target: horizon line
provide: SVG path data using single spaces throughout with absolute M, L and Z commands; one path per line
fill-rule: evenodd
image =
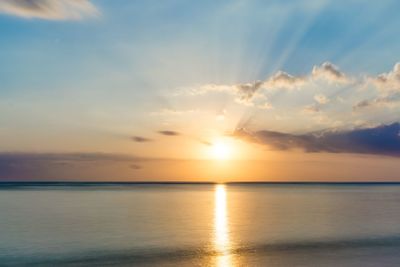
M 225 182 L 207 181 L 0 181 L 0 187 L 8 185 L 21 186 L 37 185 L 48 186 L 76 185 L 122 185 L 181 185 L 208 185 L 206 184 L 212 185 L 216 184 L 239 185 L 263 184 L 268 185 L 353 185 L 364 185 L 389 185 L 391 184 L 396 185 L 400 185 L 400 181 L 229 181 Z

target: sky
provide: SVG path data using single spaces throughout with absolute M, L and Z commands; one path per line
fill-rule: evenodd
M 107 0 L 1 0 L 0 9 L 0 181 L 58 180 L 63 181 L 394 181 L 400 181 L 400 31 L 399 2 L 394 0 L 370 1 L 353 0 L 263 1 L 252 0 L 200 1 L 169 0 L 163 1 Z

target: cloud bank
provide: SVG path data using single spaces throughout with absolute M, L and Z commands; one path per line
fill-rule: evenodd
M 146 159 L 128 155 L 105 153 L 12 153 L 2 152 L 0 155 L 0 180 L 4 181 L 9 180 L 66 180 L 107 179 L 113 178 L 123 169 L 129 174 L 130 172 L 140 170 L 142 165 L 138 165 Z
M 185 108 L 189 102 L 192 108 L 200 110 L 204 107 L 205 103 L 221 99 L 222 105 L 230 114 L 239 109 L 244 114 L 252 114 L 257 129 L 264 129 L 263 125 L 268 125 L 268 129 L 273 129 L 277 131 L 291 133 L 320 131 L 324 129 L 345 130 L 363 127 L 365 128 L 378 125 L 385 125 L 400 121 L 400 63 L 395 64 L 393 68 L 385 73 L 368 75 L 362 74 L 346 73 L 333 63 L 325 62 L 319 65 L 313 66 L 305 75 L 293 75 L 283 71 L 279 71 L 267 77 L 263 80 L 237 84 L 208 84 L 183 88 L 179 88 L 177 92 L 173 97 L 182 99 L 175 99 L 175 103 L 182 103 Z M 233 128 L 250 127 L 247 125 L 237 125 Z M 176 110 L 180 110 L 178 105 Z
M 400 157 L 400 123 L 394 123 L 389 125 L 385 125 L 369 128 L 365 128 L 343 131 L 328 131 L 316 133 L 294 134 L 265 130 L 250 133 L 244 129 L 239 129 L 234 132 L 234 137 L 243 138 L 255 142 L 266 145 L 275 150 L 285 150 L 300 149 L 306 152 L 348 153 L 367 154 L 374 154 Z
M 320 65 L 314 66 L 308 75 L 300 76 L 294 76 L 283 71 L 279 71 L 263 81 L 256 81 L 248 83 L 230 85 L 222 84 L 208 84 L 185 89 L 180 91 L 177 95 L 187 94 L 196 96 L 214 92 L 225 92 L 230 93 L 236 96 L 236 102 L 241 104 L 257 106 L 254 101 L 261 97 L 267 98 L 269 93 L 281 90 L 292 90 L 290 89 L 304 90 L 311 87 L 318 87 L 321 89 L 332 86 L 337 88 L 350 87 L 355 90 L 362 88 L 375 88 L 381 93 L 385 92 L 387 94 L 400 91 L 400 63 L 397 63 L 391 71 L 374 76 L 364 76 L 354 77 L 341 71 L 337 66 L 329 62 L 325 62 Z M 322 105 L 327 103 L 327 97 L 320 93 L 313 98 Z
M 282 90 L 301 89 L 319 82 L 326 83 L 329 85 L 338 84 L 347 85 L 353 81 L 335 65 L 329 62 L 325 62 L 320 65 L 313 67 L 309 75 L 301 76 L 295 76 L 283 71 L 279 71 L 263 81 L 256 81 L 249 83 L 231 85 L 215 84 L 209 84 L 186 89 L 177 94 L 185 93 L 191 95 L 201 95 L 212 92 L 227 92 L 236 96 L 236 102 L 250 106 L 254 106 L 262 108 L 265 105 L 257 105 L 255 102 L 260 98 L 266 98 L 264 93 L 270 91 Z
M 0 13 L 2 13 L 16 16 L 29 19 L 34 18 L 50 20 L 78 20 L 87 17 L 96 16 L 100 13 L 95 6 L 88 0 L 0 0 Z

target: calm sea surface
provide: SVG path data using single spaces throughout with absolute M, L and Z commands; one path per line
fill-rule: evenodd
M 400 266 L 400 185 L 300 185 L 242 184 L 216 185 L 208 184 L 94 185 L 66 185 L 53 186 L 24 186 L 0 185 L 0 266 L 217 266 L 221 267 L 236 266 Z

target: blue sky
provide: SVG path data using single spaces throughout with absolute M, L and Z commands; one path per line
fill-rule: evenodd
M 306 72 L 314 65 L 327 61 L 333 62 L 345 70 L 356 72 L 378 73 L 386 71 L 392 67 L 396 61 L 395 55 L 399 52 L 399 36 L 397 11 L 400 4 L 396 1 L 385 1 L 366 3 L 362 1 L 346 1 L 346 5 L 337 1 L 203 1 L 197 3 L 185 1 L 165 1 L 161 4 L 157 1 L 93 1 L 100 14 L 79 20 L 64 20 L 60 21 L 37 19 L 27 19 L 6 14 L 0 17 L 0 28 L 2 32 L 1 57 L 3 62 L 13 64 L 2 64 L 1 79 L 7 81 L 8 88 L 22 87 L 26 88 L 33 83 L 39 86 L 69 81 L 63 74 L 66 72 L 72 77 L 81 79 L 89 75 L 104 74 L 110 69 L 132 74 L 139 67 L 156 68 L 162 68 L 175 58 L 164 50 L 171 50 L 175 53 L 183 47 L 182 55 L 188 56 L 192 53 L 200 53 L 204 60 L 193 63 L 199 68 L 209 68 L 206 78 L 196 77 L 186 81 L 210 82 L 210 78 L 215 78 L 211 82 L 229 82 L 233 79 L 244 81 L 263 78 L 270 73 L 280 69 L 297 74 Z M 32 72 L 43 75 L 47 74 L 47 79 L 18 79 L 16 74 L 28 76 L 34 76 Z M 188 68 L 183 60 L 176 63 L 177 70 Z M 212 77 L 211 71 L 217 70 L 216 77 Z M 155 54 L 165 59 L 153 59 Z M 235 68 L 225 66 L 235 62 Z M 257 69 L 252 72 L 246 69 Z
M 348 132 L 356 128 L 378 127 L 398 122 L 400 109 L 400 80 L 395 65 L 400 59 L 400 3 L 396 1 L 344 1 L 321 0 L 299 1 L 127 1 L 85 0 L 61 1 L 49 0 L 17 1 L 5 0 L 0 5 L 0 148 L 1 152 L 36 153 L 119 153 L 152 158 L 207 158 L 204 146 L 234 133 L 240 126 L 255 134 L 265 131 L 274 131 L 286 134 L 308 134 L 322 130 Z M 247 144 L 236 145 L 244 158 L 265 158 L 264 144 Z M 132 142 L 132 136 L 139 136 L 156 142 Z M 174 138 L 160 134 L 161 130 L 179 132 Z M 379 76 L 382 72 L 387 80 L 381 84 Z M 185 147 L 181 152 L 176 151 L 175 146 Z

